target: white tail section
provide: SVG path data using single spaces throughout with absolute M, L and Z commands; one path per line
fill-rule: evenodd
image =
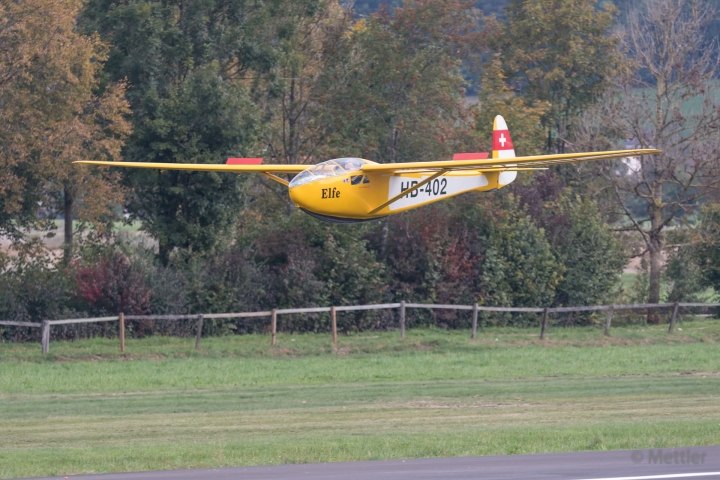
M 512 158 L 516 157 L 514 148 L 507 124 L 502 116 L 498 115 L 494 120 L 493 133 L 493 145 L 492 158 Z M 517 175 L 517 171 L 507 171 L 500 173 L 498 180 L 500 186 L 507 185 L 516 179 Z

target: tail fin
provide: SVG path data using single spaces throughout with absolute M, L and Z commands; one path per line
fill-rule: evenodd
M 512 158 L 516 157 L 514 148 L 507 124 L 502 116 L 499 115 L 495 117 L 493 129 L 493 145 L 492 158 Z M 499 186 L 504 186 L 514 181 L 517 175 L 517 171 L 507 171 L 500 173 L 498 181 Z

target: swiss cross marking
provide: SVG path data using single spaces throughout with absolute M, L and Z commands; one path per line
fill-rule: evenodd
M 507 140 L 504 136 L 504 133 L 501 133 L 501 135 L 499 139 L 499 141 L 502 147 L 504 148 L 505 144 Z

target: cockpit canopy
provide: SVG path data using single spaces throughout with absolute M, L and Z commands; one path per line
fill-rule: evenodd
M 339 158 L 323 162 L 308 168 L 293 178 L 289 185 L 290 188 L 308 183 L 313 181 L 332 176 L 342 175 L 360 170 L 364 164 L 369 163 L 368 161 L 358 158 L 351 158 Z

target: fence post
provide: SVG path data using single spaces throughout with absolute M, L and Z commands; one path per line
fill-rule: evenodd
M 543 312 L 543 315 L 541 327 L 540 339 L 544 339 L 545 332 L 549 313 L 549 309 L 545 308 Z
M 606 336 L 610 336 L 610 333 L 609 333 L 611 325 L 612 317 L 613 317 L 614 305 L 611 305 L 609 310 L 608 311 L 606 319 L 605 329 L 604 334 Z
M 474 303 L 473 307 L 472 322 L 472 334 L 471 338 L 474 339 L 476 338 L 477 325 L 478 319 L 478 304 Z
M 201 339 L 202 331 L 204 320 L 204 316 L 201 314 L 198 315 L 197 330 L 196 335 L 195 350 L 199 349 L 200 339 Z
M 271 314 L 271 346 L 275 346 L 276 342 L 276 334 L 277 320 L 277 316 L 276 309 L 272 309 Z
M 400 327 L 401 339 L 405 339 L 405 315 L 406 311 L 405 302 L 404 300 L 400 302 Z
M 336 310 L 334 306 L 331 306 L 331 322 L 332 330 L 333 344 L 337 346 L 337 327 L 336 314 Z
M 42 325 L 41 343 L 42 353 L 45 354 L 49 353 L 50 333 L 50 325 L 48 320 L 43 320 Z
M 119 314 L 119 329 L 120 349 L 121 353 L 125 353 L 125 324 L 124 313 L 122 312 L 120 313 Z
M 679 304 L 680 303 L 676 302 L 675 303 L 671 319 L 669 328 L 668 333 L 673 333 L 676 321 L 679 308 Z

